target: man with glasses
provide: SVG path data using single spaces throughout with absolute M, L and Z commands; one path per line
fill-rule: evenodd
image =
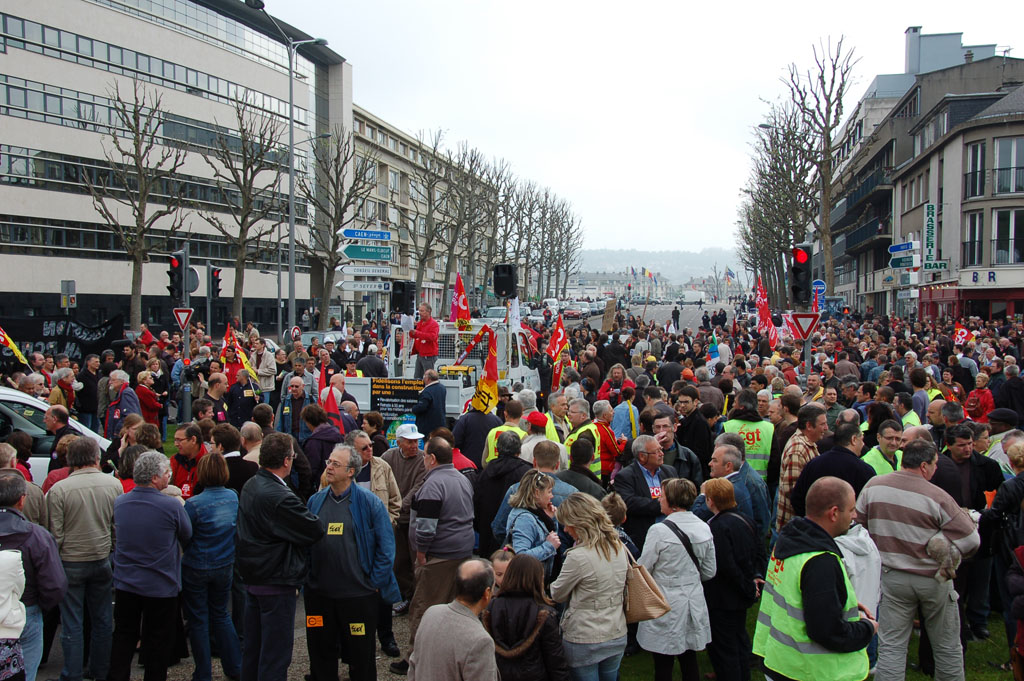
M 862 460 L 873 468 L 877 475 L 884 475 L 900 469 L 900 458 L 902 453 L 899 448 L 903 437 L 903 428 L 899 421 L 891 419 L 883 422 L 878 428 L 878 444 L 863 455 Z
M 264 439 L 260 452 L 260 469 L 243 487 L 239 502 L 236 547 L 236 566 L 246 586 L 245 636 L 242 653 L 242 681 L 286 681 L 292 656 L 294 621 L 297 591 L 306 581 L 309 567 L 308 548 L 321 539 L 326 532 L 318 519 L 289 488 L 284 481 L 291 473 L 293 458 L 291 437 L 283 433 L 271 433 Z
M 627 519 L 623 525 L 623 529 L 641 550 L 648 530 L 662 515 L 660 500 L 664 483 L 669 479 L 678 477 L 675 469 L 664 464 L 664 452 L 661 444 L 653 435 L 643 434 L 634 439 L 632 444 L 633 462 L 619 471 L 612 482 L 611 489 L 620 494 L 627 507 Z
M 362 464 L 354 479 L 355 484 L 371 492 L 385 505 L 392 527 L 396 527 L 402 505 L 402 498 L 397 480 L 390 465 L 381 458 L 373 456 L 372 438 L 364 431 L 355 430 L 347 434 L 345 443 L 359 454 Z M 382 651 L 390 657 L 397 657 L 401 654 L 394 637 L 392 625 L 392 604 L 402 598 L 392 601 L 379 597 L 378 602 L 377 636 L 380 642 Z
M 294 376 L 287 382 L 287 393 L 280 401 L 275 421 L 277 431 L 291 435 L 302 445 L 311 434 L 311 429 L 300 417 L 303 408 L 313 402 L 307 393 L 305 383 L 302 377 Z
M 392 520 L 384 503 L 373 493 L 358 482 L 368 457 L 372 462 L 372 446 L 367 435 L 363 433 L 349 439 L 367 447 L 364 455 L 349 444 L 338 444 L 326 462 L 325 473 L 328 485 L 309 499 L 309 510 L 318 516 L 319 526 L 326 535 L 311 548 L 311 568 L 304 593 L 307 637 L 311 676 L 316 681 L 337 679 L 339 651 L 349 665 L 349 678 L 355 681 L 376 680 L 374 635 L 379 614 L 385 610 L 390 614 L 390 605 L 401 598 L 392 569 L 395 553 Z

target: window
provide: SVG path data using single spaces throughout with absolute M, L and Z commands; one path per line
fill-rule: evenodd
M 993 265 L 1024 263 L 1024 213 L 1024 209 L 1013 209 L 1011 210 L 998 210 L 994 211 Z
M 389 170 L 389 188 L 391 192 L 398 192 L 400 188 L 400 173 L 396 170 Z
M 995 139 L 996 155 L 995 163 L 996 167 L 996 192 L 1002 193 L 1019 192 L 1024 192 L 1024 137 L 1008 137 Z
M 962 261 L 962 267 L 978 266 L 982 265 L 983 214 L 983 212 L 977 211 L 966 215 L 965 231 L 963 244 Z
M 968 145 L 967 150 L 967 172 L 965 175 L 965 196 L 968 198 L 976 197 L 984 195 L 985 182 L 984 172 L 985 142 L 979 142 Z

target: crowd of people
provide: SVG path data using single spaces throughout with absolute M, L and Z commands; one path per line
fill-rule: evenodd
M 31 436 L 15 431 L 0 446 L 0 637 L 0 672 L 34 681 L 60 626 L 64 681 L 129 679 L 137 646 L 147 681 L 163 681 L 170 665 L 191 654 L 196 681 L 210 680 L 215 657 L 228 678 L 275 681 L 289 677 L 298 599 L 302 597 L 310 680 L 335 681 L 342 660 L 352 680 L 376 679 L 378 646 L 394 673 L 421 679 L 616 679 L 624 655 L 651 655 L 655 679 L 701 679 L 697 651 L 706 650 L 718 681 L 745 680 L 759 667 L 773 679 L 903 679 L 909 663 L 940 679 L 963 679 L 965 653 L 972 640 L 988 639 L 991 613 L 1003 615 L 1009 659 L 1018 648 L 1017 619 L 1024 614 L 1024 430 L 1024 382 L 1018 374 L 1023 326 L 1002 321 L 831 320 L 815 333 L 807 367 L 802 345 L 784 337 L 774 349 L 756 330 L 716 314 L 705 329 L 680 329 L 677 318 L 652 323 L 622 311 L 609 333 L 580 324 L 554 359 L 544 353 L 552 330 L 539 323 L 529 361 L 538 371 L 541 389 L 503 384 L 496 409 L 446 418 L 444 389 L 436 370 L 436 321 L 412 333 L 424 386 L 411 423 L 388 424 L 379 412 L 364 412 L 345 388 L 345 378 L 388 375 L 373 335 L 346 329 L 345 342 L 292 343 L 274 352 L 252 327 L 236 332 L 250 368 L 199 330 L 188 350 L 174 334 L 145 338 L 85 359 L 77 373 L 66 357 L 29 356 L 30 368 L 5 375 L 17 388 L 50 401 L 44 421 L 54 440 L 44 483 L 33 485 Z M 626 621 L 626 588 L 643 568 L 668 606 L 662 615 Z M 193 397 L 192 420 L 176 419 L 174 405 L 186 383 Z M 69 426 L 71 418 L 110 438 L 108 450 Z M 917 620 L 922 639 L 917 660 L 908 660 L 908 643 Z M 392 622 L 408 617 L 409 640 L 397 640 Z

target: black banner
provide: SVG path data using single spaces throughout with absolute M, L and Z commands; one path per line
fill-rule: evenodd
M 380 412 L 385 422 L 385 435 L 391 447 L 397 446 L 396 433 L 398 427 L 405 423 L 415 423 L 415 417 L 410 410 L 418 401 L 419 395 L 423 388 L 423 381 L 419 379 L 373 378 L 371 382 L 371 410 Z M 424 443 L 420 441 L 421 449 Z
M 123 315 L 117 316 L 97 326 L 91 326 L 62 317 L 43 317 L 3 320 L 0 324 L 26 357 L 33 352 L 49 353 L 54 355 L 65 354 L 74 362 L 81 364 L 84 357 L 89 354 L 100 354 L 103 350 L 112 348 L 115 342 L 123 339 Z M 2 348 L 3 365 L 10 366 L 17 363 L 12 352 L 6 348 Z

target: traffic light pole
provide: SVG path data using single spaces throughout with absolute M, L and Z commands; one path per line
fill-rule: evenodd
M 183 289 L 182 299 L 183 307 L 190 308 L 190 296 L 188 280 L 189 266 L 189 248 L 187 239 L 184 244 L 183 253 Z M 185 380 L 183 384 L 183 398 L 180 407 L 181 412 L 181 423 L 186 424 L 191 421 L 191 381 Z M 183 331 L 183 361 L 187 368 L 190 362 L 190 349 L 189 326 L 187 323 Z
M 212 294 L 213 288 L 213 280 L 212 275 L 213 269 L 212 265 L 208 260 L 206 267 L 207 294 L 206 299 L 206 332 L 212 336 L 212 304 L 213 298 Z

